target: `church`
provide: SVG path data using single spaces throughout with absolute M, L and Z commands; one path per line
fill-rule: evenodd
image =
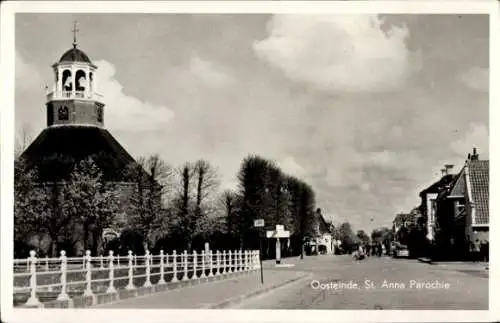
M 92 158 L 101 171 L 105 182 L 111 182 L 116 184 L 120 198 L 120 211 L 117 217 L 117 224 L 114 230 L 104 230 L 118 237 L 120 229 L 125 224 L 127 204 L 136 184 L 133 180 L 126 176 L 126 169 L 132 165 L 137 165 L 136 161 L 120 144 L 105 127 L 105 106 L 102 95 L 97 92 L 96 74 L 99 70 L 87 54 L 79 48 L 76 39 L 76 29 L 73 29 L 74 39 L 72 48 L 63 53 L 59 60 L 52 65 L 54 80 L 52 91 L 47 90 L 45 107 L 46 111 L 46 127 L 20 156 L 29 168 L 36 167 L 39 173 L 40 181 L 46 183 L 52 183 L 67 179 L 74 168 L 79 162 L 88 158 Z

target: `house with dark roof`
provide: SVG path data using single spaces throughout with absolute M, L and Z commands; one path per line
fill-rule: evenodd
M 462 251 L 468 250 L 471 242 L 478 240 L 481 241 L 489 241 L 489 160 L 480 160 L 475 147 L 473 153 L 469 155 L 464 165 L 449 189 L 446 193 L 442 194 L 441 201 L 440 216 L 453 225 L 453 229 L 449 236 L 453 244 L 458 246 Z
M 315 236 L 313 240 L 308 243 L 310 247 L 314 250 L 321 252 L 323 250 L 328 254 L 334 253 L 334 247 L 332 233 L 332 224 L 327 222 L 323 215 L 323 214 L 320 208 L 318 208 L 315 213 L 316 217 L 315 226 L 314 230 Z
M 421 203 L 419 209 L 425 223 L 427 234 L 427 238 L 430 242 L 434 241 L 436 233 L 436 222 L 437 200 L 439 194 L 454 181 L 456 175 L 448 174 L 448 168 L 446 168 L 443 173 L 442 177 L 437 181 L 431 185 L 420 192 L 419 195 L 421 199 Z

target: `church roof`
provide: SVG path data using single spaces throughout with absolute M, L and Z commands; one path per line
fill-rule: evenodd
M 81 50 L 75 47 L 66 51 L 61 57 L 59 61 L 59 63 L 66 62 L 83 62 L 92 64 L 92 63 L 88 55 L 86 54 Z
M 41 181 L 53 181 L 65 178 L 70 174 L 73 169 L 74 165 L 82 160 L 92 157 L 97 165 L 103 173 L 104 179 L 108 181 L 128 181 L 125 175 L 125 171 L 128 166 L 136 162 L 133 158 L 106 129 L 88 126 L 58 126 L 44 129 L 32 144 L 24 151 L 20 157 L 26 161 L 28 165 L 37 166 L 39 171 Z

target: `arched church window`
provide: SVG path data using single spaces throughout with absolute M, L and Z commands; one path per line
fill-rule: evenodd
M 52 103 L 48 103 L 50 104 L 47 104 L 47 122 L 48 126 L 51 126 L 54 122 L 54 111 Z
M 99 122 L 103 122 L 103 109 L 102 107 L 98 107 L 97 110 L 97 121 Z
M 85 91 L 85 89 L 87 85 L 86 75 L 84 71 L 82 70 L 78 70 L 76 73 L 76 91 Z
M 67 107 L 65 106 L 60 106 L 58 110 L 58 119 L 63 121 L 65 120 L 69 120 L 69 112 Z
M 65 70 L 63 71 L 62 82 L 64 91 L 72 91 L 72 78 L 71 71 L 69 70 Z

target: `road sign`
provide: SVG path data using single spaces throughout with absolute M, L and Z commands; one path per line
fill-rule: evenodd
M 266 237 L 269 238 L 289 238 L 290 236 L 290 231 L 285 231 L 284 229 L 284 225 L 276 225 L 276 230 L 270 230 L 266 232 Z
M 258 220 L 254 220 L 254 227 L 264 227 L 265 221 L 264 223 L 264 219 L 256 219 Z

